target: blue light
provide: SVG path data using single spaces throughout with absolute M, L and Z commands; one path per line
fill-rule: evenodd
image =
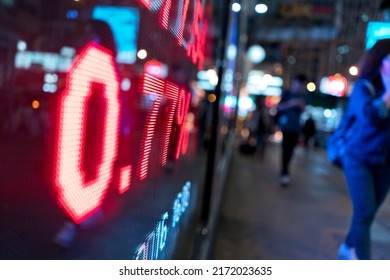
M 168 212 L 165 212 L 163 215 L 161 220 L 156 227 L 155 232 L 156 232 L 157 242 L 156 244 L 158 249 L 157 251 L 161 251 L 165 248 L 168 230 L 168 228 L 166 224 L 166 220 L 168 220 Z
M 150 233 L 148 235 L 146 239 L 138 248 L 135 255 L 134 259 L 139 260 L 158 260 L 160 252 L 164 250 L 166 243 L 168 232 L 167 222 L 168 218 L 168 212 L 165 212 L 162 216 L 160 221 L 157 224 L 154 230 Z
M 15 5 L 15 0 L 1 0 L 0 3 L 6 6 L 10 7 Z
M 117 46 L 118 52 L 116 59 L 117 63 L 129 64 L 133 64 L 136 60 L 136 55 L 137 49 L 136 45 L 139 21 L 139 14 L 138 9 L 134 8 L 123 7 L 105 6 L 96 6 L 93 11 L 92 19 L 102 20 L 109 24 L 113 32 L 115 42 Z
M 78 18 L 78 12 L 75 10 L 69 10 L 68 12 L 67 10 L 66 17 L 66 18 L 70 19 L 74 19 Z
M 189 204 L 190 198 L 191 183 L 190 182 L 186 182 L 182 189 L 182 192 L 179 193 L 176 198 L 173 204 L 173 206 L 172 227 L 174 228 L 179 221 L 182 215 L 185 211 Z
M 390 22 L 369 22 L 367 26 L 366 39 L 366 49 L 370 49 L 376 42 L 377 41 L 382 39 L 386 39 L 390 38 Z
M 134 260 L 156 260 L 162 257 L 161 256 L 160 253 L 164 253 L 163 251 L 166 246 L 169 230 L 171 229 L 171 236 L 175 232 L 173 229 L 177 224 L 180 220 L 181 217 L 189 205 L 190 199 L 191 184 L 188 180 L 183 187 L 181 192 L 177 194 L 173 204 L 172 223 L 172 228 L 168 227 L 168 220 L 169 216 L 167 211 L 162 216 L 160 220 L 156 225 L 153 231 L 148 234 L 144 242 L 138 246 L 134 256 Z
M 230 108 L 235 108 L 235 107 L 237 103 L 237 98 L 234 96 L 226 96 L 225 98 L 224 105 Z

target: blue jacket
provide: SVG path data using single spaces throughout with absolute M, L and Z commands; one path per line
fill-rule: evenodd
M 355 120 L 352 128 L 353 133 L 352 136 L 346 144 L 346 156 L 349 156 L 361 161 L 365 164 L 382 164 L 389 159 L 390 139 L 390 116 L 389 111 L 381 97 L 385 93 L 382 87 L 375 87 L 375 94 L 373 94 L 366 82 L 362 80 L 358 80 L 355 84 L 349 100 L 348 108 L 347 111 L 355 116 Z
M 287 90 L 282 93 L 282 96 L 277 108 L 278 112 L 278 125 L 282 131 L 292 132 L 299 133 L 301 132 L 301 127 L 300 120 L 303 109 L 298 105 L 282 109 L 283 105 L 292 100 L 293 99 L 301 100 L 304 104 L 306 102 L 303 94 L 292 93 L 291 91 Z

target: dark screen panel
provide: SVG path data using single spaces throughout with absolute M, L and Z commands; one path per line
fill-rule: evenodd
M 0 217 L 3 229 L 0 233 L 0 259 L 159 259 L 188 258 L 192 250 L 201 200 L 207 153 L 199 139 L 201 103 L 195 102 L 199 97 L 191 86 L 198 70 L 203 68 L 207 25 L 204 2 L 196 0 L 162 1 L 90 1 L 86 2 L 56 1 L 56 5 L 44 0 L 33 2 L 31 10 L 22 5 L 11 5 L 1 12 L 2 24 L 0 35 L 5 39 L 0 46 L 1 68 L 1 120 Z

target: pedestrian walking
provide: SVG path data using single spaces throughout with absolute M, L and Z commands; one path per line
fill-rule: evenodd
M 262 160 L 264 157 L 269 135 L 271 130 L 271 117 L 269 113 L 268 109 L 265 104 L 265 96 L 258 96 L 255 103 L 257 108 L 252 112 L 251 118 L 248 123 L 248 128 L 250 132 L 250 138 L 255 139 L 256 143 L 254 154 L 257 159 Z
M 306 83 L 306 76 L 301 74 L 295 77 L 292 82 L 290 89 L 283 91 L 281 99 L 277 107 L 277 119 L 278 125 L 281 130 L 283 135 L 282 146 L 281 172 L 280 179 L 282 186 L 286 186 L 290 181 L 290 163 L 301 132 L 300 118 L 306 104 L 304 95 Z
M 346 152 L 343 162 L 343 167 L 348 186 L 353 208 L 353 212 L 348 233 L 343 244 L 339 248 L 338 259 L 371 259 L 370 238 L 370 232 L 372 224 L 378 211 L 388 192 L 390 185 L 390 116 L 389 112 L 390 104 L 390 39 L 378 41 L 371 49 L 366 52 L 360 63 L 358 79 L 355 84 L 349 100 L 348 111 L 355 117 L 351 128 L 353 131 L 352 135 L 346 143 Z

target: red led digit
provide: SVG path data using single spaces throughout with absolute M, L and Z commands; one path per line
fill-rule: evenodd
M 204 58 L 204 51 L 206 43 L 207 30 L 208 22 L 209 21 L 205 20 L 203 22 L 202 30 L 202 34 L 200 38 L 199 37 L 198 54 L 198 70 L 200 70 L 203 68 Z
M 200 1 L 201 0 L 197 0 L 196 7 L 193 19 L 193 23 L 191 29 L 192 37 L 190 42 L 188 43 L 187 54 L 191 59 L 194 64 L 198 62 L 198 67 L 199 71 L 203 66 L 204 56 L 204 50 L 206 38 L 207 22 L 206 20 L 203 20 L 203 7 Z M 202 22 L 202 29 L 201 31 L 200 24 Z
M 188 141 L 188 139 L 186 136 L 185 118 L 186 118 L 189 107 L 191 97 L 191 93 L 187 93 L 183 92 L 182 96 L 184 97 L 184 104 L 183 102 L 184 112 L 180 123 L 181 125 L 181 129 L 178 144 L 176 148 L 175 158 L 177 159 L 180 157 L 180 153 L 183 145 L 185 146 L 189 143 L 184 141 Z
M 197 45 L 199 37 L 200 31 L 199 21 L 202 19 L 202 8 L 201 4 L 199 0 L 197 0 L 196 3 L 195 11 L 193 16 L 193 20 L 191 28 L 191 39 L 188 45 L 187 52 L 187 54 L 191 59 L 193 63 L 196 63 L 197 59 Z
M 151 8 L 151 4 L 152 0 L 140 0 L 149 10 Z
M 54 177 L 54 183 L 58 193 L 58 199 L 60 204 L 75 223 L 80 223 L 97 210 L 101 204 L 108 186 L 113 174 L 113 166 L 118 150 L 118 133 L 120 105 L 119 100 L 119 80 L 115 65 L 114 58 L 111 52 L 97 44 L 90 42 L 82 51 L 72 67 L 68 75 L 66 87 L 60 99 L 57 135 L 57 141 Z M 106 103 L 103 121 L 101 125 L 102 135 L 102 158 L 96 169 L 96 176 L 87 182 L 82 163 L 85 156 L 85 139 L 88 99 L 93 93 L 92 88 L 93 82 L 104 85 L 104 96 Z
M 183 6 L 183 10 L 182 10 L 181 14 L 178 15 L 179 19 L 179 30 L 177 36 L 177 40 L 179 45 L 181 46 L 183 37 L 185 23 L 186 21 L 189 4 L 189 0 L 183 0 L 185 1 Z
M 178 98 L 178 103 L 176 111 L 176 116 L 175 120 L 178 125 L 182 124 L 182 123 L 184 120 L 185 109 L 186 97 L 186 93 L 184 89 L 181 89 Z
M 189 135 L 189 131 L 187 127 L 186 128 L 186 124 L 184 124 L 183 130 L 183 135 L 181 147 L 181 152 L 184 156 L 186 154 L 188 149 Z
M 145 96 L 147 104 L 148 103 L 152 105 L 146 117 L 146 122 L 144 134 L 141 145 L 142 157 L 141 159 L 139 177 L 141 180 L 146 178 L 148 173 L 148 167 L 152 144 L 156 124 L 157 120 L 157 117 L 162 99 L 162 95 L 164 90 L 164 86 L 165 82 L 148 74 L 145 74 L 142 79 L 141 86 L 141 91 Z
M 168 108 L 169 106 L 167 121 L 163 128 L 164 129 L 163 134 L 163 144 L 161 156 L 160 161 L 161 165 L 165 165 L 167 161 L 168 151 L 170 140 L 172 128 L 172 124 L 174 119 L 174 115 L 176 107 L 178 96 L 179 91 L 179 87 L 171 82 L 167 82 L 166 84 L 165 91 L 165 95 L 168 99 Z
M 163 4 L 163 10 L 161 14 L 160 15 L 160 24 L 166 29 L 168 29 L 169 15 L 170 10 L 171 8 L 172 0 L 166 0 Z
M 122 168 L 121 167 L 120 176 L 119 193 L 122 194 L 127 191 L 130 187 L 131 169 L 132 169 L 131 166 L 127 166 Z

